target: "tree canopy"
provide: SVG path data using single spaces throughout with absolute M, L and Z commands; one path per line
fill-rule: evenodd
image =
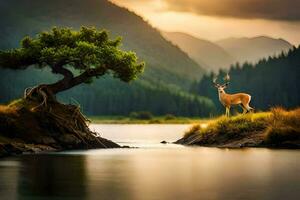
M 91 82 L 93 78 L 97 78 L 108 73 L 112 73 L 114 77 L 121 79 L 123 81 L 128 82 L 136 78 L 138 74 L 142 72 L 144 67 L 144 62 L 139 62 L 135 53 L 123 51 L 119 49 L 121 38 L 114 39 L 110 39 L 107 31 L 103 30 L 97 30 L 96 28 L 82 27 L 78 32 L 69 28 L 60 28 L 54 27 L 50 32 L 42 32 L 34 38 L 26 36 L 21 42 L 22 47 L 0 52 L 0 67 L 14 69 L 25 69 L 31 66 L 39 68 L 43 68 L 47 67 L 51 68 L 52 73 L 63 75 L 64 78 L 56 83 L 48 85 L 53 94 L 66 90 L 80 84 Z

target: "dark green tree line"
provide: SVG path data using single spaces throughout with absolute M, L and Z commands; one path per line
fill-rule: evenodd
M 276 57 L 271 57 L 261 60 L 255 65 L 247 63 L 240 65 L 238 63 L 232 66 L 228 72 L 231 78 L 229 86 L 226 92 L 231 93 L 244 92 L 249 93 L 252 97 L 251 104 L 258 110 L 266 110 L 271 107 L 278 106 L 282 106 L 288 108 L 298 107 L 300 104 L 300 47 L 291 49 L 287 54 L 282 54 Z M 216 76 L 222 78 L 226 73 L 221 70 L 217 75 L 213 74 L 205 75 L 200 82 L 193 84 L 192 91 L 198 94 L 212 99 L 217 106 L 219 112 L 223 110 L 222 106 L 219 102 L 217 92 L 212 83 L 212 79 Z

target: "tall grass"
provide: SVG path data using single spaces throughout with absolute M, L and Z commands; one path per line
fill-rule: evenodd
M 287 111 L 282 108 L 273 108 L 272 110 L 271 108 L 272 117 L 270 121 L 269 125 L 266 131 L 266 137 L 265 141 L 268 143 L 272 143 L 276 144 L 289 140 L 300 140 L 300 108 L 291 111 Z

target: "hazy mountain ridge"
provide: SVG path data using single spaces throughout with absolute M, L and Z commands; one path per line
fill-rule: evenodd
M 246 38 L 247 37 L 239 38 L 230 38 L 217 41 L 216 44 L 222 47 L 234 57 L 236 61 L 242 63 L 247 61 L 253 63 L 257 63 L 260 59 L 278 55 L 282 52 L 286 52 L 294 46 L 284 39 L 276 39 L 266 36 L 256 36 L 258 37 Z
M 207 40 L 200 39 L 185 33 L 177 32 L 163 32 L 162 34 L 169 40 L 180 47 L 184 51 L 189 54 L 192 59 L 193 59 L 199 64 L 206 67 L 206 69 L 216 71 L 221 68 L 227 68 L 235 61 L 233 57 L 221 47 Z
M 180 47 L 184 51 L 199 64 L 206 67 L 207 70 L 212 71 L 217 71 L 220 69 L 228 69 L 231 64 L 235 64 L 237 62 L 243 63 L 245 62 L 256 63 L 261 59 L 266 58 L 270 56 L 274 56 L 278 55 L 282 52 L 286 52 L 294 46 L 284 39 L 276 39 L 266 36 L 259 36 L 251 38 L 229 38 L 213 42 L 195 37 L 185 33 L 175 32 L 163 32 L 164 37 Z

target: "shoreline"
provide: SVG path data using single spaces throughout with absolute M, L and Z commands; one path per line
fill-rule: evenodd
M 55 148 L 48 145 L 40 144 L 29 144 L 15 140 L 10 141 L 12 142 L 6 143 L 0 143 L 0 160 L 4 158 L 17 156 L 28 155 L 35 155 L 47 153 L 58 152 L 66 152 L 76 150 L 80 150 L 84 151 L 85 150 L 108 149 L 109 148 L 98 147 L 89 148 L 85 147 L 81 148 L 66 148 L 68 149 Z M 240 149 L 259 148 L 264 149 L 289 150 L 299 150 L 300 148 L 299 142 L 291 143 L 287 143 L 279 145 L 273 144 L 254 143 L 250 143 L 250 138 L 247 142 L 241 143 L 240 140 L 234 141 L 224 144 L 188 144 L 186 140 L 184 141 L 182 138 L 174 142 L 164 144 L 175 144 L 184 146 L 189 147 L 199 147 L 212 148 L 227 149 L 231 149 L 235 150 Z M 129 149 L 127 148 L 138 149 L 136 147 L 123 146 L 119 145 L 114 147 L 108 147 L 111 149 L 115 148 L 124 149 Z M 112 141 L 104 139 L 103 141 L 108 141 L 110 145 L 110 142 Z
M 238 140 L 228 142 L 221 144 L 216 142 L 215 144 L 208 144 L 194 143 L 190 144 L 189 141 L 184 140 L 184 138 L 182 138 L 173 143 L 175 144 L 184 145 L 182 146 L 199 147 L 217 148 L 226 149 L 237 149 L 256 148 L 275 149 L 289 149 L 300 150 L 300 141 L 288 142 L 280 144 L 264 144 L 263 140 L 255 142 L 250 138 L 245 138 Z
M 96 142 L 96 140 L 95 140 L 93 145 L 88 146 L 75 144 L 71 146 L 70 145 L 66 148 L 64 148 L 60 145 L 54 144 L 46 144 L 40 143 L 42 144 L 27 143 L 18 139 L 7 139 L 6 137 L 6 141 L 1 140 L 1 137 L 0 140 L 0 159 L 6 157 L 22 155 L 27 154 L 38 154 L 43 153 L 58 152 L 62 152 L 72 150 L 83 150 L 98 149 L 119 148 L 128 148 L 125 146 L 121 146 L 107 139 L 98 137 Z M 98 145 L 95 144 L 98 143 Z
M 155 117 L 151 119 L 134 119 L 127 117 L 118 116 L 114 117 L 96 116 L 89 116 L 87 117 L 91 120 L 91 124 L 189 124 L 202 123 L 206 123 L 214 119 L 196 118 L 180 117 L 173 119 L 164 119 L 164 117 Z

